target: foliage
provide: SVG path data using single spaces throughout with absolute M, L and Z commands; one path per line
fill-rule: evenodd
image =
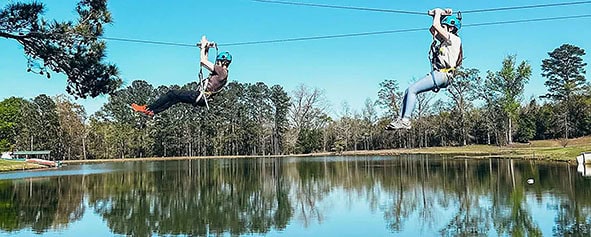
M 541 65 L 543 78 L 544 76 L 548 80 L 544 83 L 548 88 L 548 93 L 544 96 L 553 100 L 562 101 L 569 100 L 574 95 L 581 91 L 585 82 L 585 67 L 587 64 L 583 62 L 584 50 L 576 46 L 568 44 L 564 44 L 547 54 L 551 57 L 543 60 Z
M 502 115 L 507 122 L 503 127 L 505 128 L 506 143 L 512 143 L 513 123 L 516 120 L 519 113 L 520 102 L 525 86 L 528 82 L 531 75 L 531 66 L 525 61 L 523 61 L 516 67 L 515 55 L 511 55 L 506 57 L 503 61 L 501 70 L 497 72 L 488 71 L 484 87 L 491 99 L 488 105 L 496 106 L 502 113 Z
M 11 97 L 0 102 L 0 152 L 12 150 L 15 144 L 15 138 L 17 133 L 18 127 L 19 122 L 21 118 L 20 108 L 21 108 L 22 99 L 14 97 Z
M 212 98 L 209 109 L 181 103 L 173 106 L 153 119 L 134 112 L 128 107 L 130 103 L 149 104 L 170 90 L 197 90 L 197 83 L 154 87 L 144 80 L 133 81 L 129 86 L 115 91 L 101 109 L 93 115 L 86 115 L 84 108 L 65 96 L 49 97 L 41 95 L 33 99 L 10 98 L 0 102 L 0 150 L 51 149 L 56 159 L 90 159 L 183 156 L 229 155 L 263 155 L 339 151 L 347 151 L 444 146 L 462 146 L 474 144 L 495 144 L 501 146 L 513 142 L 529 142 L 533 140 L 561 138 L 566 130 L 574 137 L 591 135 L 591 86 L 584 86 L 570 97 L 569 101 L 531 99 L 528 104 L 521 105 L 523 91 L 531 75 L 531 68 L 525 60 L 518 64 L 515 56 L 507 56 L 498 72 L 488 70 L 485 77 L 481 77 L 478 69 L 465 68 L 458 71 L 451 85 L 439 93 L 446 93 L 435 101 L 432 93 L 423 93 L 419 95 L 411 129 L 407 131 L 387 131 L 383 129 L 398 113 L 401 95 L 397 80 L 383 80 L 375 101 L 368 97 L 360 111 L 353 110 L 345 102 L 337 116 L 330 114 L 330 107 L 322 89 L 299 85 L 290 94 L 280 85 L 269 86 L 262 82 L 252 83 L 230 82 L 221 93 Z M 579 152 L 578 148 L 568 153 Z
M 563 44 L 558 48 L 549 53 L 550 58 L 542 60 L 542 76 L 547 78 L 545 84 L 548 88 L 548 93 L 543 96 L 550 99 L 554 102 L 561 105 L 561 111 L 557 114 L 556 119 L 560 122 L 560 126 L 564 132 L 564 138 L 568 139 L 572 130 L 571 122 L 572 118 L 581 115 L 581 103 L 580 96 L 584 89 L 585 77 L 585 70 L 584 68 L 587 64 L 583 62 L 584 50 L 576 46 L 568 44 Z M 576 121 L 581 121 L 581 119 L 576 119 Z
M 524 107 L 521 111 L 517 121 L 517 128 L 516 133 L 514 139 L 518 142 L 526 143 L 533 139 L 536 133 L 535 114 L 535 109 L 537 108 L 536 101 L 532 100 L 528 106 Z
M 48 20 L 41 18 L 45 8 L 43 3 L 36 2 L 28 3 L 10 3 L 4 9 L 0 9 L 0 37 L 14 40 L 23 46 L 24 52 L 28 59 L 28 70 L 50 77 L 50 71 L 58 73 L 64 73 L 68 79 L 66 91 L 76 97 L 95 97 L 101 94 L 111 93 L 120 86 L 121 82 L 116 66 L 104 62 L 106 45 L 104 41 L 98 39 L 103 35 L 103 25 L 112 22 L 110 13 L 107 8 L 107 0 L 81 0 L 75 8 L 79 16 L 76 22 L 68 21 L 63 22 Z

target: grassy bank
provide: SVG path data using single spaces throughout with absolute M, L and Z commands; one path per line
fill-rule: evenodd
M 516 144 L 501 147 L 497 146 L 481 145 L 474 145 L 454 147 L 432 147 L 426 148 L 404 149 L 348 151 L 339 154 L 348 156 L 377 155 L 421 154 L 441 154 L 458 157 L 464 157 L 477 159 L 482 158 L 496 157 L 503 158 L 530 159 L 536 159 L 554 161 L 563 161 L 571 163 L 576 163 L 576 156 L 585 151 L 591 151 L 591 136 L 569 140 L 567 146 L 563 148 L 564 142 L 557 140 L 549 140 L 533 141 L 528 144 Z M 64 163 L 83 163 L 106 162 L 140 161 L 161 160 L 175 160 L 198 159 L 227 158 L 249 158 L 253 156 L 201 156 L 199 157 L 163 157 L 141 158 L 112 159 L 104 160 L 90 160 L 64 161 Z M 329 152 L 323 153 L 302 154 L 290 155 L 283 155 L 263 156 L 271 158 L 294 157 L 326 156 L 338 154 Z
M 502 147 L 485 145 L 474 145 L 454 147 L 436 147 L 409 149 L 376 150 L 370 151 L 347 151 L 340 154 L 352 156 L 359 155 L 387 155 L 410 154 L 441 154 L 459 157 L 464 157 L 477 159 L 482 158 L 494 157 L 524 159 L 536 159 L 554 161 L 562 161 L 572 163 L 576 163 L 576 156 L 585 151 L 591 151 L 591 136 L 567 140 L 547 140 L 533 141 L 527 144 L 514 144 Z M 101 160 L 81 160 L 63 161 L 70 164 L 79 163 L 136 161 L 169 160 L 203 159 L 220 158 L 249 158 L 254 156 L 202 156 L 200 157 L 164 157 L 115 159 Z M 0 160 L 0 171 L 17 170 L 43 167 L 38 165 L 19 162 Z M 320 156 L 335 155 L 335 153 L 321 153 L 288 155 L 266 156 L 271 158 Z
M 30 169 L 45 168 L 45 166 L 25 162 L 21 161 L 12 161 L 1 159 L 0 160 L 0 172 L 5 171 L 23 170 Z
M 567 141 L 561 140 L 547 140 L 533 141 L 527 144 L 514 144 L 506 146 L 473 145 L 454 147 L 435 147 L 411 149 L 401 149 L 374 151 L 355 151 L 343 152 L 343 155 L 348 155 L 379 154 L 383 155 L 406 154 L 443 154 L 460 157 L 477 158 L 499 157 L 506 158 L 531 159 L 535 159 L 555 161 L 563 161 L 571 163 L 576 163 L 576 157 L 582 152 L 591 151 L 591 137 L 583 137 L 581 138 L 571 139 Z

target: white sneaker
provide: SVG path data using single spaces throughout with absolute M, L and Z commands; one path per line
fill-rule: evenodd
M 401 119 L 398 118 L 390 123 L 391 124 L 387 125 L 385 129 L 387 130 L 406 129 L 411 129 L 411 122 L 410 120 L 405 118 Z

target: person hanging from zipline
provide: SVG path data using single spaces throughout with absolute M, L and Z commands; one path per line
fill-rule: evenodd
M 430 48 L 429 57 L 432 67 L 431 72 L 421 79 L 418 80 L 408 87 L 404 94 L 400 111 L 399 117 L 386 126 L 385 130 L 406 129 L 411 129 L 411 124 L 410 118 L 415 107 L 417 94 L 432 90 L 437 93 L 440 88 L 445 88 L 450 84 L 453 79 L 456 68 L 460 67 L 463 57 L 461 40 L 457 33 L 461 26 L 461 15 L 454 16 L 451 9 L 444 10 L 437 8 L 429 11 L 429 15 L 433 16 L 433 22 L 430 31 L 433 37 L 433 41 Z
M 232 56 L 227 52 L 219 53 L 216 58 L 215 64 L 208 60 L 208 52 L 210 48 L 216 48 L 217 52 L 217 45 L 213 42 L 208 41 L 204 35 L 198 45 L 200 48 L 200 65 L 210 71 L 209 77 L 202 79 L 202 73 L 200 70 L 200 77 L 199 88 L 197 91 L 181 90 L 170 90 L 159 98 L 153 103 L 149 105 L 140 105 L 133 103 L 131 106 L 134 111 L 143 113 L 149 116 L 153 116 L 164 111 L 174 105 L 180 102 L 190 104 L 194 106 L 208 106 L 207 101 L 212 96 L 216 94 L 226 85 L 228 76 L 228 68 L 232 60 Z

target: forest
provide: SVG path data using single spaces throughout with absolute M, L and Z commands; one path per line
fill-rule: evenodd
M 34 98 L 11 97 L 0 102 L 0 151 L 33 150 L 51 150 L 54 159 L 65 160 L 149 157 L 293 154 L 442 146 L 463 146 L 473 144 L 505 145 L 543 139 L 561 139 L 566 146 L 570 138 L 585 136 L 591 134 L 591 88 L 585 77 L 584 49 L 566 43 L 549 52 L 540 65 L 547 93 L 538 97 L 524 98 L 524 90 L 531 81 L 533 65 L 526 61 L 519 61 L 516 55 L 509 55 L 500 62 L 500 70 L 465 68 L 458 69 L 451 85 L 439 92 L 444 98 L 435 100 L 435 93 L 420 94 L 413 118 L 413 128 L 407 131 L 385 131 L 384 126 L 397 116 L 404 90 L 395 79 L 386 79 L 381 81 L 375 98 L 367 98 L 361 110 L 352 109 L 345 104 L 333 115 L 331 101 L 327 101 L 322 89 L 302 84 L 290 92 L 280 85 L 268 85 L 263 82 L 252 84 L 233 81 L 210 102 L 210 109 L 180 104 L 153 118 L 135 113 L 128 107 L 132 102 L 149 103 L 171 89 L 197 90 L 197 83 L 155 87 L 145 81 L 137 80 L 111 93 L 106 104 L 94 114 L 87 114 L 84 108 L 66 95 L 40 95 Z

